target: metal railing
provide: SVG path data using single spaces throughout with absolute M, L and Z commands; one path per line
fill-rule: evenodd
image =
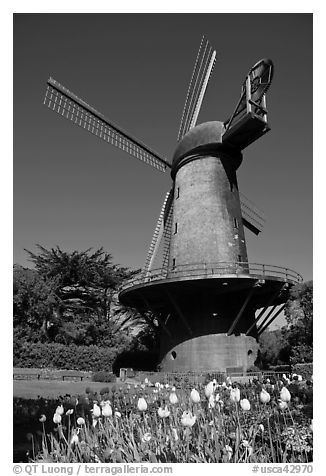
M 297 284 L 303 281 L 302 275 L 288 268 L 278 266 L 255 263 L 243 262 L 218 262 L 216 263 L 196 263 L 165 267 L 145 272 L 140 273 L 132 279 L 124 283 L 120 291 L 123 291 L 131 287 L 162 280 L 167 281 L 171 281 L 182 278 L 188 279 L 222 277 L 259 277 L 259 279 L 269 278 L 280 279 L 293 284 Z

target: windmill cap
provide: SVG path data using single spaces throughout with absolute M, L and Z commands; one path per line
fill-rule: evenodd
M 211 121 L 200 124 L 189 131 L 180 141 L 177 146 L 173 156 L 172 167 L 172 178 L 175 174 L 177 169 L 181 164 L 182 159 L 201 152 L 207 153 L 209 151 L 215 155 L 218 151 L 236 158 L 240 165 L 243 156 L 239 152 L 232 150 L 224 144 L 222 144 L 222 136 L 225 130 L 223 122 L 217 121 Z

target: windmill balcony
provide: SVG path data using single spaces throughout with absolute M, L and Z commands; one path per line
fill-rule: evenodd
M 139 273 L 138 275 L 124 284 L 120 292 L 123 293 L 131 288 L 140 286 L 156 284 L 163 281 L 168 282 L 192 280 L 221 279 L 225 280 L 226 285 L 229 280 L 240 279 L 253 279 L 262 281 L 269 280 L 282 281 L 294 285 L 303 281 L 302 275 L 288 268 L 271 265 L 245 262 L 218 262 L 216 263 L 195 263 L 161 268 Z

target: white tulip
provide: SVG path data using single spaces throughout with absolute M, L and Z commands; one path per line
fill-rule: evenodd
M 158 410 L 158 414 L 160 418 L 166 418 L 170 415 L 170 411 L 168 410 L 166 406 L 165 407 L 165 408 L 160 407 Z
M 195 424 L 196 420 L 196 416 L 195 415 L 193 416 L 191 412 L 187 411 L 184 411 L 182 415 L 181 420 L 182 425 L 187 427 L 191 427 Z
M 210 408 L 214 408 L 215 406 L 215 399 L 213 394 L 211 395 L 210 395 L 208 403 L 208 407 Z
M 213 381 L 209 382 L 205 387 L 205 395 L 208 399 L 214 392 L 215 386 L 213 382 Z
M 55 411 L 53 418 L 53 422 L 57 424 L 60 424 L 62 419 L 60 414 L 56 412 Z
M 282 401 L 288 403 L 291 399 L 291 395 L 289 391 L 286 387 L 283 387 L 280 393 L 280 397 Z
M 77 434 L 75 433 L 73 433 L 70 443 L 71 445 L 76 444 L 79 442 L 79 439 Z
M 97 418 L 100 417 L 101 413 L 101 410 L 99 406 L 95 403 L 93 405 L 93 409 L 91 410 L 93 414 L 93 418 Z
M 247 411 L 251 410 L 250 409 L 250 403 L 248 399 L 244 399 L 240 400 L 240 405 L 242 409 L 242 410 Z
M 171 404 L 175 404 L 178 403 L 178 398 L 175 392 L 172 392 L 169 396 L 169 400 Z
M 269 402 L 271 397 L 270 398 L 270 394 L 264 389 L 262 389 L 262 391 L 260 393 L 260 401 L 265 404 Z
M 231 388 L 230 393 L 230 397 L 231 401 L 235 403 L 240 401 L 240 389 L 238 388 Z
M 148 406 L 147 407 L 147 403 L 145 399 L 141 397 L 141 398 L 138 399 L 138 401 L 137 406 L 138 410 L 142 411 L 146 411 Z
M 113 412 L 112 413 L 112 408 L 110 404 L 107 403 L 107 404 L 103 406 L 102 411 L 102 415 L 106 417 L 111 417 Z
M 279 400 L 279 409 L 283 411 L 287 408 L 288 408 L 288 406 L 287 402 L 283 401 L 284 400 Z
M 61 405 L 56 408 L 56 413 L 60 415 L 61 415 L 65 412 L 64 411 L 63 405 Z
M 190 397 L 193 403 L 199 403 L 200 401 L 200 396 L 197 390 L 195 389 L 194 388 L 191 392 Z

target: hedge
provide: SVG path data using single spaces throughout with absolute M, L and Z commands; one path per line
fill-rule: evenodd
M 118 352 L 117 349 L 104 348 L 95 346 L 79 346 L 72 344 L 68 346 L 57 343 L 32 343 L 19 341 L 15 340 L 14 347 L 13 363 L 14 367 L 37 368 L 72 369 L 82 371 L 112 371 L 112 364 Z

